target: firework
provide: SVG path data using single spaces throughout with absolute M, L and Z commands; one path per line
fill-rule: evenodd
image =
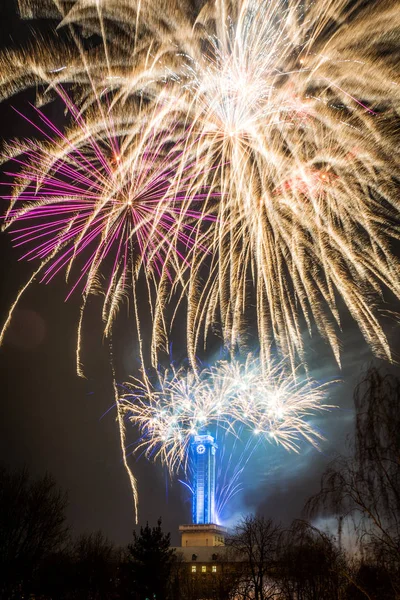
M 190 99 L 188 111 L 198 144 L 199 163 L 205 174 L 208 166 L 218 164 L 218 172 L 212 175 L 222 191 L 214 239 L 215 257 L 209 278 L 205 278 L 201 258 L 195 263 L 189 295 L 188 320 L 193 350 L 198 346 L 202 322 L 208 329 L 219 310 L 225 341 L 231 348 L 245 335 L 253 302 L 262 352 L 267 361 L 272 339 L 294 363 L 296 352 L 303 358 L 303 331 L 306 324 L 311 334 L 314 321 L 340 363 L 338 336 L 341 321 L 335 298 L 340 295 L 376 354 L 391 358 L 388 343 L 377 317 L 376 295 L 383 286 L 400 297 L 399 262 L 390 249 L 391 240 L 398 238 L 399 203 L 394 178 L 399 176 L 398 144 L 389 120 L 400 104 L 398 80 L 390 63 L 379 57 L 378 46 L 392 17 L 397 22 L 395 2 L 378 3 L 366 12 L 339 1 L 329 3 L 259 2 L 251 0 L 233 4 L 229 12 L 223 2 L 207 5 L 198 21 L 204 24 L 203 38 L 210 49 L 198 59 L 187 57 L 187 72 L 182 81 Z M 342 26 L 338 19 L 351 20 L 351 27 Z
M 54 17 L 55 8 L 67 33 L 64 43 L 50 53 L 42 42 L 24 52 L 5 53 L 0 60 L 3 74 L 0 86 L 4 98 L 33 83 L 45 84 L 48 91 L 39 98 L 43 102 L 64 84 L 70 85 L 82 113 L 102 104 L 106 93 L 113 107 L 144 105 L 158 130 L 160 98 L 165 119 L 173 129 L 186 130 L 170 166 L 179 174 L 170 185 L 176 189 L 186 164 L 193 165 L 193 193 L 208 188 L 219 194 L 219 202 L 210 194 L 208 211 L 217 213 L 208 255 L 201 243 L 193 245 L 190 277 L 186 280 L 188 353 L 194 368 L 196 348 L 219 323 L 227 346 L 233 347 L 248 335 L 248 322 L 256 323 L 263 360 L 268 361 L 272 341 L 295 364 L 297 354 L 304 361 L 304 330 L 312 331 L 314 322 L 340 362 L 339 332 L 341 324 L 337 301 L 340 296 L 376 354 L 390 359 L 390 349 L 378 318 L 379 297 L 384 289 L 400 297 L 399 262 L 391 250 L 391 241 L 398 238 L 398 202 L 399 154 L 394 117 L 400 106 L 400 89 L 396 64 L 398 13 L 396 2 L 385 0 L 368 4 L 338 0 L 312 2 L 247 0 L 207 2 L 195 18 L 189 4 L 165 2 L 162 23 L 152 1 L 128 2 L 124 0 L 44 3 L 22 0 L 21 11 L 31 17 L 37 9 Z M 90 121 L 90 134 L 95 141 L 102 135 L 104 114 L 101 110 Z M 96 33 L 102 43 L 85 45 L 79 31 L 86 36 Z M 133 110 L 130 126 L 136 127 L 137 115 Z M 382 54 L 382 45 L 391 50 Z
M 70 293 L 80 286 L 85 304 L 88 296 L 94 293 L 104 293 L 103 318 L 105 335 L 109 334 L 121 300 L 135 285 L 141 273 L 160 291 L 166 279 L 172 283 L 189 267 L 192 249 L 204 235 L 198 231 L 200 223 L 213 219 L 202 212 L 202 204 L 208 193 L 191 192 L 194 183 L 193 164 L 182 165 L 180 145 L 175 138 L 181 135 L 174 129 L 154 131 L 155 116 L 149 122 L 144 113 L 133 118 L 132 109 L 114 115 L 111 111 L 89 114 L 83 119 L 65 95 L 64 99 L 75 120 L 75 125 L 64 134 L 40 111 L 35 110 L 41 122 L 40 133 L 47 138 L 46 142 L 29 141 L 11 145 L 7 154 L 20 168 L 10 199 L 11 205 L 5 217 L 5 228 L 10 230 L 15 247 L 26 248 L 21 258 L 38 262 L 39 266 L 35 273 L 46 284 L 62 271 L 66 271 L 67 280 L 73 280 Z M 160 314 L 158 307 L 162 300 L 162 293 L 157 293 L 154 314 Z
M 141 436 L 136 446 L 136 452 L 143 452 L 155 460 L 159 458 L 171 472 L 187 466 L 188 448 L 194 436 L 202 430 L 219 428 L 234 436 L 242 436 L 247 429 L 259 439 L 277 443 L 286 449 L 298 452 L 301 439 L 317 447 L 323 437 L 308 421 L 316 412 L 331 409 L 324 401 L 326 394 L 326 386 L 320 385 L 309 379 L 301 379 L 290 370 L 286 369 L 283 362 L 273 364 L 267 369 L 263 369 L 258 359 L 249 354 L 246 361 L 220 361 L 216 365 L 197 374 L 189 369 L 167 370 L 161 375 L 157 386 L 152 388 L 147 377 L 144 381 L 136 379 L 127 384 L 128 391 L 120 400 L 120 406 L 129 421 L 139 429 Z
M 90 293 L 104 293 L 103 327 L 108 335 L 123 297 L 132 295 L 139 340 L 141 336 L 136 284 L 141 274 L 147 288 L 152 319 L 152 365 L 157 366 L 159 349 L 164 348 L 179 306 L 186 302 L 187 351 L 192 370 L 160 374 L 160 386 L 153 389 L 147 378 L 122 399 L 116 398 L 123 456 L 126 463 L 124 413 L 143 434 L 138 447 L 163 461 L 172 471 L 185 464 L 190 436 L 202 425 L 219 425 L 230 435 L 249 428 L 255 436 L 296 450 L 300 438 L 317 444 L 319 435 L 308 422 L 308 415 L 322 406 L 322 390 L 307 381 L 299 383 L 293 370 L 298 362 L 306 361 L 304 342 L 316 325 L 340 364 L 341 307 L 346 307 L 375 353 L 390 360 L 390 349 L 378 315 L 385 292 L 400 298 L 400 264 L 391 247 L 398 238 L 400 161 L 397 120 L 400 107 L 400 83 L 398 71 L 399 13 L 396 0 L 215 0 L 204 3 L 198 14 L 189 0 L 19 0 L 22 16 L 58 18 L 64 34 L 45 40 L 38 37 L 23 50 L 7 50 L 0 55 L 0 100 L 37 85 L 39 106 L 61 95 L 76 125 L 62 133 L 39 112 L 41 142 L 27 141 L 13 144 L 5 154 L 20 165 L 4 223 L 27 258 L 38 264 L 11 308 L 0 341 L 22 292 L 38 277 L 47 282 L 62 270 L 83 295 L 78 346 L 84 309 Z M 198 374 L 196 352 L 216 331 L 232 353 L 246 348 L 255 328 L 260 349 L 260 364 L 227 362 Z M 273 364 L 271 347 L 292 364 L 289 373 Z M 140 344 L 142 366 L 147 367 Z

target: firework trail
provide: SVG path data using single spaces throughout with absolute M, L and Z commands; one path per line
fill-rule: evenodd
M 287 450 L 298 452 L 300 440 L 304 440 L 316 447 L 323 437 L 310 423 L 309 419 L 318 411 L 328 410 L 331 406 L 324 404 L 326 385 L 318 385 L 310 379 L 301 379 L 281 362 L 275 364 L 271 363 L 268 369 L 262 369 L 259 359 L 249 354 L 245 362 L 220 360 L 216 365 L 197 374 L 190 369 L 167 370 L 159 376 L 158 386 L 152 387 L 147 380 L 134 379 L 125 385 L 128 390 L 120 399 L 120 405 L 127 419 L 138 428 L 141 436 L 136 445 L 135 452 L 143 452 L 154 460 L 159 459 L 173 473 L 182 467 L 186 469 L 189 456 L 188 449 L 192 440 L 201 430 L 218 428 L 236 437 L 244 430 L 251 431 L 257 438 L 283 446 Z

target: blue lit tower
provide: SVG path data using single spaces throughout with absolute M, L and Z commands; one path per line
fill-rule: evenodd
M 193 463 L 193 494 L 192 517 L 193 524 L 211 524 L 216 522 L 215 507 L 215 457 L 217 446 L 212 436 L 208 433 L 195 435 L 192 443 Z
M 217 445 L 209 432 L 202 431 L 194 436 L 191 445 L 193 476 L 192 486 L 193 490 L 192 523 L 187 525 L 180 525 L 179 530 L 181 534 L 181 548 L 190 548 L 189 554 L 194 561 L 197 557 L 197 550 L 203 552 L 202 548 L 206 546 L 223 546 L 227 529 L 216 523 L 217 517 L 215 508 L 216 464 L 216 455 Z

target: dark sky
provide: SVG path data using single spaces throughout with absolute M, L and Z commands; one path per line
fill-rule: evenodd
M 61 486 L 70 492 L 69 519 L 76 533 L 100 529 L 117 543 L 129 542 L 133 526 L 133 508 L 128 480 L 121 461 L 118 433 L 113 410 L 103 416 L 113 403 L 112 383 L 107 344 L 103 343 L 98 304 L 94 300 L 92 312 L 85 329 L 85 359 L 87 380 L 78 379 L 75 370 L 76 327 L 81 299 L 76 295 L 65 303 L 68 288 L 61 276 L 49 285 L 34 284 L 22 298 L 5 342 L 0 350 L 1 362 L 0 380 L 2 415 L 0 422 L 0 460 L 12 466 L 27 464 L 35 475 L 50 471 Z M 225 515 L 230 521 L 234 516 L 257 510 L 285 522 L 299 516 L 305 501 L 317 488 L 322 471 L 335 452 L 343 450 L 345 439 L 352 429 L 352 390 L 362 371 L 373 358 L 354 325 L 345 319 L 343 371 L 339 372 L 327 347 L 317 339 L 310 345 L 309 360 L 314 376 L 324 381 L 341 378 L 343 382 L 335 385 L 331 401 L 340 407 L 320 419 L 317 424 L 327 438 L 321 453 L 309 448 L 298 456 L 270 446 L 259 450 L 249 463 L 243 478 L 244 490 L 230 505 Z M 146 461 L 131 459 L 131 465 L 139 480 L 140 520 L 154 523 L 161 514 L 165 528 L 173 533 L 173 542 L 178 543 L 177 526 L 190 520 L 190 508 L 181 485 L 176 478 L 169 483 L 165 470 Z M 13 248 L 6 233 L 0 236 L 1 275 L 0 307 L 3 320 L 18 290 L 31 273 L 31 265 L 18 261 L 19 252 Z M 123 312 L 115 333 L 120 381 L 124 381 L 137 366 L 136 347 L 130 332 L 133 326 Z M 12 0 L 2 0 L 0 8 L 0 45 L 20 44 L 29 33 L 29 25 L 19 22 Z M 24 122 L 11 108 L 16 107 L 26 112 L 33 95 L 23 94 L 0 106 L 1 137 L 27 134 Z M 395 350 L 399 350 L 398 329 L 389 323 L 387 329 Z M 52 118 L 61 119 L 56 105 L 49 108 Z

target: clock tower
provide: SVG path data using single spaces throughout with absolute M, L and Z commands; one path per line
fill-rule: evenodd
M 192 516 L 193 524 L 210 524 L 216 522 L 215 507 L 215 457 L 217 446 L 213 437 L 207 433 L 202 435 L 195 435 L 191 447 L 193 455 L 193 493 Z
M 215 504 L 216 456 L 217 446 L 213 437 L 207 432 L 195 435 L 191 444 L 193 478 L 192 525 L 181 525 L 179 529 L 182 536 L 180 545 L 184 548 L 190 548 L 192 559 L 198 556 L 198 552 L 203 552 L 204 547 L 209 546 L 213 547 L 223 546 L 227 529 L 216 523 L 217 519 Z

